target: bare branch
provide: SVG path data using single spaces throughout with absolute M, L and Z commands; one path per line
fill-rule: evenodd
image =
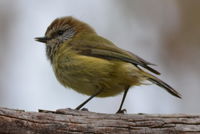
M 38 133 L 49 134 L 74 134 L 85 133 L 90 134 L 88 133 L 95 134 L 110 134 L 108 133 L 115 134 L 142 134 L 146 133 L 151 134 L 182 134 L 195 133 L 200 132 L 200 115 L 187 115 L 183 114 L 161 115 L 137 114 L 103 114 L 84 111 L 79 111 L 67 109 L 63 109 L 52 112 L 26 112 L 22 110 L 17 110 L 4 108 L 0 108 L 0 133 L 19 134 L 34 134 Z

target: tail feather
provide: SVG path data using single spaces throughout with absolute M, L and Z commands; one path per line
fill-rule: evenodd
M 152 77 L 148 78 L 148 80 L 157 85 L 165 89 L 167 89 L 165 90 L 174 96 L 179 97 L 177 98 L 181 98 L 181 94 L 179 93 L 169 85 L 163 81 L 155 77 Z

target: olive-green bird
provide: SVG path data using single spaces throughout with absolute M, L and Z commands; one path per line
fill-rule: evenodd
M 149 66 L 155 65 L 149 62 L 148 62 L 134 54 L 130 52 L 124 50 L 118 47 L 110 41 L 98 35 L 93 28 L 92 29 L 89 25 L 70 16 L 55 19 L 50 25 L 47 29 L 44 37 L 39 37 L 35 39 L 38 41 L 46 44 L 46 52 L 47 56 L 51 63 L 57 79 L 60 83 L 66 87 L 69 87 L 80 93 L 85 94 L 91 96 L 85 101 L 76 108 L 78 110 L 86 104 L 90 100 L 94 97 L 106 97 L 118 95 L 119 93 L 124 92 L 123 98 L 121 104 L 117 113 L 123 112 L 122 108 L 126 95 L 130 87 L 142 85 L 145 81 L 149 81 L 163 88 L 168 92 L 176 97 L 181 98 L 181 95 L 170 86 L 161 80 L 146 71 L 159 75 L 160 73 Z

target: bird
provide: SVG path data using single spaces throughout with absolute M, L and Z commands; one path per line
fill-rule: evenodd
M 90 97 L 78 106 L 75 110 L 80 110 L 85 104 L 95 97 L 101 97 L 101 98 L 113 96 L 123 93 L 123 96 L 119 108 L 116 113 L 123 113 L 125 109 L 122 109 L 126 96 L 130 88 L 136 86 L 143 85 L 147 81 L 157 85 L 166 90 L 167 92 L 176 97 L 181 98 L 181 94 L 169 85 L 154 75 L 159 75 L 161 73 L 151 67 L 156 65 L 143 59 L 133 53 L 118 47 L 111 41 L 99 35 L 90 25 L 71 16 L 66 16 L 64 17 L 56 18 L 48 27 L 43 37 L 36 37 L 35 39 L 36 41 L 44 43 L 46 47 L 46 54 L 49 61 L 52 66 L 54 72 L 57 79 L 64 87 L 68 87 L 74 90 L 79 93 L 90 96 Z

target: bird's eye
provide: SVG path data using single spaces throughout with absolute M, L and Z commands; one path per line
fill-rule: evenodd
M 60 30 L 56 33 L 59 35 L 63 35 L 64 31 L 62 30 Z

